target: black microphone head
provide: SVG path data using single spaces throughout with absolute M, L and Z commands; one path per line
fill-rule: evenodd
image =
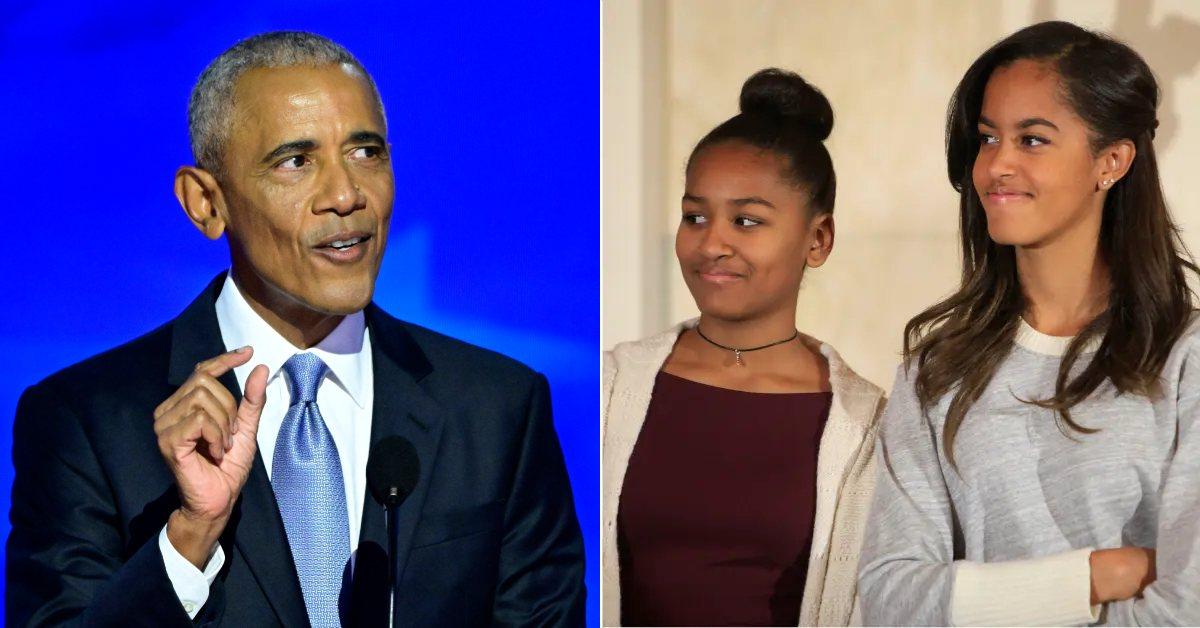
M 420 462 L 414 445 L 407 439 L 401 436 L 388 436 L 377 443 L 370 451 L 367 466 L 367 481 L 370 492 L 376 501 L 385 506 L 397 506 L 405 500 L 415 487 L 420 477 Z

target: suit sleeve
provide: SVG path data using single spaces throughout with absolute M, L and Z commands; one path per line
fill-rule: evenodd
M 72 625 L 101 625 L 192 626 L 192 622 L 174 593 L 157 543 L 152 539 L 138 548 L 128 548 L 122 535 L 113 492 L 78 417 L 63 403 L 68 396 L 44 383 L 27 389 L 19 401 L 14 424 L 13 466 L 15 471 L 10 517 L 12 527 L 7 546 L 6 575 L 6 624 L 11 626 Z
M 583 626 L 585 622 L 584 553 L 583 543 L 573 504 L 571 488 L 553 423 L 548 385 L 545 378 L 538 374 L 528 397 L 525 429 L 504 520 L 505 529 L 499 564 L 499 574 L 493 621 L 498 626 Z

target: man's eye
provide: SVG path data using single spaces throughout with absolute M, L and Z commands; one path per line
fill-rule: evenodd
M 294 155 L 296 156 L 289 157 L 279 162 L 276 166 L 284 170 L 298 170 L 308 163 L 308 158 L 303 155 Z
M 354 149 L 351 153 L 351 158 L 356 160 L 365 159 L 372 159 L 378 157 L 383 152 L 378 146 L 362 146 Z
M 762 224 L 759 220 L 749 217 L 742 216 L 735 218 L 734 222 L 737 226 L 742 227 L 751 227 L 756 226 Z
M 697 214 L 684 214 L 683 219 L 684 222 L 692 224 L 702 224 L 708 221 L 704 216 Z

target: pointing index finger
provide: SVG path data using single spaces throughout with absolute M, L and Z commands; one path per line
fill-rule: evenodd
M 253 348 L 249 345 L 224 353 L 196 365 L 196 371 L 204 373 L 214 378 L 219 377 L 235 367 L 243 365 L 250 360 L 253 355 Z

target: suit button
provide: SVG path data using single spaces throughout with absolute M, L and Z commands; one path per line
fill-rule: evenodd
M 189 614 L 193 613 L 196 608 L 194 603 L 190 602 L 184 602 L 183 605 L 184 610 Z

